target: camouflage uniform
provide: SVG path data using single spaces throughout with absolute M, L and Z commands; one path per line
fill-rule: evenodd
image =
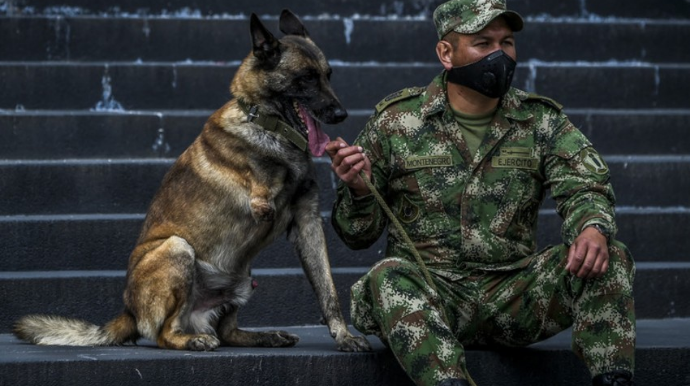
M 557 102 L 512 88 L 502 99 L 487 133 L 476 154 L 470 154 L 446 98 L 444 74 L 440 75 L 426 88 L 404 89 L 381 102 L 356 142 L 371 159 L 374 185 L 384 196 L 424 260 L 440 293 L 435 293 L 424 280 L 410 250 L 395 227 L 388 228 L 386 257 L 352 287 L 351 317 L 356 328 L 366 334 L 375 334 L 387 343 L 411 378 L 420 385 L 434 385 L 445 378 L 465 377 L 464 344 L 524 346 L 549 337 L 573 325 L 573 349 L 583 359 L 593 375 L 619 369 L 632 371 L 634 364 L 635 321 L 632 294 L 634 264 L 627 248 L 615 240 L 610 241 L 610 266 L 603 278 L 582 280 L 565 270 L 568 247 L 585 227 L 596 223 L 614 235 L 616 231 L 613 208 L 615 199 L 609 180 L 609 169 L 584 135 L 571 124 Z M 372 196 L 353 197 L 349 189 L 340 183 L 332 221 L 340 237 L 353 249 L 367 248 L 378 239 L 388 224 L 386 216 Z M 562 229 L 563 244 L 536 252 L 537 212 L 548 188 L 564 221 Z M 443 322 L 439 307 L 444 307 L 450 323 Z

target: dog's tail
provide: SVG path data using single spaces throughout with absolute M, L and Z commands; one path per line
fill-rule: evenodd
M 20 319 L 15 323 L 13 332 L 18 338 L 37 345 L 84 346 L 105 346 L 118 345 L 136 341 L 139 337 L 134 317 L 130 314 L 125 312 L 102 327 L 93 324 L 82 320 L 57 316 L 37 315 L 29 315 Z

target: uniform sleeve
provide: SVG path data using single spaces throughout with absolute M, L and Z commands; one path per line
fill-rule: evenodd
M 571 245 L 584 228 L 593 224 L 597 224 L 603 227 L 613 237 L 617 231 L 614 216 L 615 197 L 613 189 L 609 181 L 610 177 L 608 166 L 592 146 L 588 139 L 570 122 L 564 114 L 560 114 L 552 120 L 559 128 L 550 142 L 545 166 L 547 185 L 551 190 L 551 195 L 556 201 L 558 214 L 563 218 L 562 235 L 563 240 L 566 245 Z
M 334 204 L 332 216 L 332 223 L 337 233 L 346 245 L 353 249 L 364 249 L 376 242 L 386 228 L 388 220 L 372 193 L 363 197 L 354 197 L 348 187 L 341 180 L 338 185 L 336 200 Z M 385 197 L 387 191 L 388 169 L 385 161 L 389 158 L 383 155 L 388 152 L 389 147 L 380 140 L 381 136 L 378 128 L 376 115 L 368 121 L 365 128 L 359 135 L 354 144 L 362 147 L 372 163 L 372 179 L 377 190 Z

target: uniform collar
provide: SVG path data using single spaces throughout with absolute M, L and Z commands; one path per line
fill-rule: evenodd
M 449 109 L 446 84 L 446 71 L 444 70 L 434 78 L 428 86 L 423 94 L 424 100 L 421 105 L 421 115 L 425 119 L 435 114 L 442 113 Z M 497 112 L 509 119 L 517 121 L 525 121 L 531 119 L 533 116 L 529 111 L 521 108 L 523 102 L 527 99 L 529 94 L 521 90 L 511 87 L 506 95 L 501 100 Z
M 433 115 L 440 113 L 443 113 L 448 105 L 446 90 L 445 70 L 443 72 L 436 76 L 428 86 L 423 94 L 422 93 L 424 99 L 420 107 L 420 111 L 424 119 L 426 119 Z
M 504 116 L 509 119 L 516 121 L 526 121 L 533 118 L 533 114 L 527 109 L 523 108 L 523 102 L 527 99 L 529 95 L 527 92 L 511 87 L 508 93 L 502 98 L 500 107 Z
M 475 154 L 470 154 L 466 152 L 463 156 L 473 168 L 478 166 L 487 155 L 501 142 L 503 137 L 510 131 L 513 126 L 510 121 L 525 122 L 533 119 L 533 113 L 522 104 L 528 98 L 529 94 L 516 88 L 511 88 L 501 99 L 497 110 L 486 136 Z M 424 119 L 428 119 L 437 114 L 447 114 L 452 117 L 452 111 L 448 103 L 445 70 L 433 79 L 426 89 L 421 107 L 421 114 Z

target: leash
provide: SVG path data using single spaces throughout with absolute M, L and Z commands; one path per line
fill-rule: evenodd
M 418 251 L 399 221 L 383 198 L 366 175 L 362 169 L 359 174 L 365 184 L 369 189 L 396 229 L 402 236 L 404 241 L 411 250 L 420 269 L 427 283 L 436 293 L 440 297 L 440 293 L 437 287 L 433 281 L 427 267 Z M 444 308 L 441 304 L 440 306 L 441 316 L 446 325 L 450 328 L 450 324 Z M 471 377 L 468 371 L 464 371 L 471 386 L 477 386 Z

